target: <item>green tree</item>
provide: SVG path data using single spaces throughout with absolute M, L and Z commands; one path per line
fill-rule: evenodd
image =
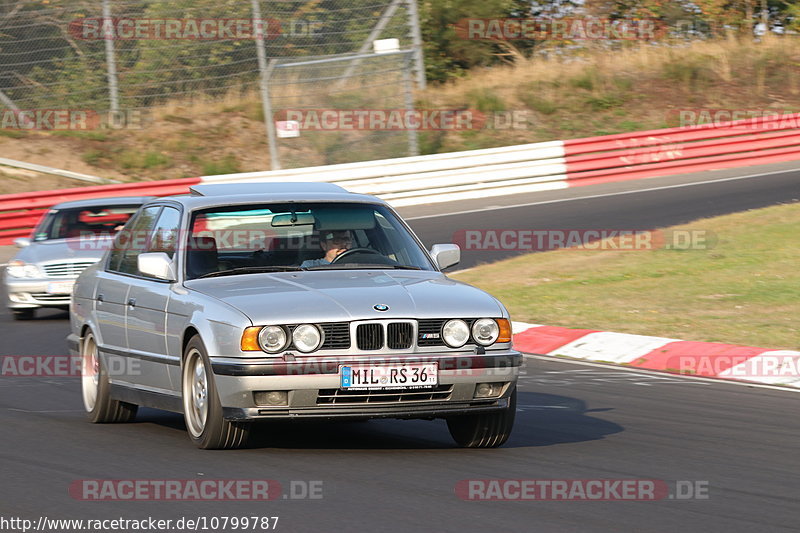
M 425 59 L 427 76 L 430 81 L 439 82 L 445 81 L 461 75 L 470 68 L 489 65 L 501 61 L 500 57 L 508 51 L 508 47 L 502 43 L 469 39 L 463 30 L 470 19 L 486 19 L 530 16 L 525 4 L 517 0 L 421 0 L 420 5 L 420 19 L 422 36 L 425 44 Z

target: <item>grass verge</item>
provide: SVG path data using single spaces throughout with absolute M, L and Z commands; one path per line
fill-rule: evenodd
M 526 255 L 456 273 L 453 277 L 489 291 L 507 306 L 514 320 L 558 326 L 595 329 L 698 341 L 731 343 L 771 348 L 800 349 L 800 251 L 797 234 L 800 223 L 800 202 L 700 220 L 670 229 L 703 230 L 716 237 L 714 245 L 706 249 L 681 250 L 661 249 L 642 251 L 598 251 L 567 249 Z

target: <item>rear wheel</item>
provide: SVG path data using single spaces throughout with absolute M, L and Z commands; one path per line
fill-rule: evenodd
M 203 344 L 199 336 L 195 336 L 189 342 L 185 350 L 182 372 L 182 392 L 184 416 L 188 433 L 191 439 L 200 449 L 232 449 L 246 446 L 250 427 L 250 423 L 225 420 L 213 377 L 213 373 Z
M 26 308 L 24 309 L 12 309 L 12 315 L 15 320 L 32 320 L 35 316 L 36 308 Z
M 490 448 L 499 447 L 507 441 L 511 433 L 515 419 L 516 407 L 516 397 L 517 393 L 515 388 L 510 398 L 508 408 L 499 411 L 451 417 L 447 419 L 448 428 L 452 437 L 459 446 L 470 448 Z
M 130 421 L 135 417 L 138 407 L 137 405 L 112 399 L 110 395 L 110 386 L 107 371 L 99 355 L 98 348 L 92 333 L 88 333 L 82 344 L 81 355 L 81 380 L 83 401 L 89 420 L 93 423 L 113 423 Z

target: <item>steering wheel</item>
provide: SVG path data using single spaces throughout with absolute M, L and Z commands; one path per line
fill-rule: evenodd
M 349 255 L 357 253 L 365 253 L 383 256 L 383 254 L 372 249 L 361 247 L 363 248 L 353 248 L 346 251 L 342 253 L 335 258 L 331 261 L 331 265 L 337 263 L 343 258 Z

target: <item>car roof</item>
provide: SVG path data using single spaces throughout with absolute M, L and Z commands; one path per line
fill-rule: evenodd
M 191 187 L 192 194 L 188 196 L 175 196 L 165 197 L 158 200 L 170 200 L 181 204 L 191 210 L 210 208 L 220 206 L 239 205 L 267 203 L 318 202 L 337 202 L 378 204 L 387 205 L 384 201 L 374 196 L 349 192 L 338 185 L 326 183 L 292 182 L 276 182 L 272 183 L 249 183 L 198 185 Z
M 307 193 L 348 193 L 345 189 L 336 184 L 324 182 L 234 182 L 232 183 L 200 184 L 190 187 L 190 191 L 193 196 L 224 196 L 251 194 L 265 194 L 288 193 L 300 194 Z
M 128 205 L 140 205 L 152 199 L 152 196 L 140 196 L 138 197 L 125 197 L 97 198 L 69 201 L 56 204 L 50 209 L 63 209 L 89 207 L 110 207 Z

